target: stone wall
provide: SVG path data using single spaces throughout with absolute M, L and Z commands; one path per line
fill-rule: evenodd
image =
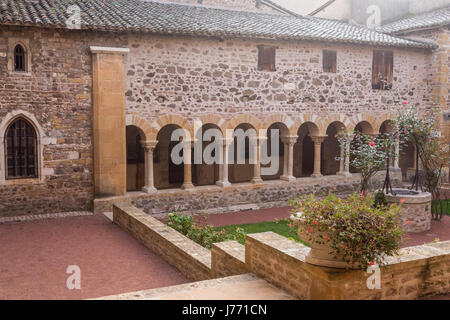
M 135 207 L 126 205 L 115 205 L 113 212 L 113 221 L 134 237 L 145 246 L 162 257 L 170 264 L 175 267 L 189 279 L 196 281 L 242 274 L 246 273 L 244 246 L 234 241 L 214 244 L 211 251 L 204 248 L 158 220 L 154 219 Z
M 248 268 L 245 262 L 245 247 L 239 243 L 235 241 L 228 241 L 220 243 L 215 243 L 212 245 L 211 256 L 211 266 L 214 278 L 229 277 L 227 276 L 249 273 Z
M 381 288 L 372 290 L 367 288 L 367 280 L 371 274 L 361 270 L 350 270 L 321 267 L 306 263 L 305 258 L 310 249 L 303 245 L 271 232 L 247 235 L 245 247 L 234 241 L 213 244 L 212 251 L 205 249 L 166 225 L 132 206 L 126 205 L 114 205 L 113 221 L 132 235 L 147 247 L 159 255 L 190 279 L 196 281 L 225 277 L 251 272 L 290 294 L 298 299 L 336 299 L 343 300 L 366 299 L 413 299 L 450 293 L 450 241 L 434 243 L 401 249 L 399 256 L 386 258 L 386 265 L 381 267 Z
M 370 274 L 360 270 L 350 270 L 319 267 L 305 263 L 305 255 L 309 253 L 309 248 L 271 232 L 247 235 L 246 244 L 246 263 L 252 273 L 256 274 L 299 299 L 335 299 L 344 300 L 365 299 L 369 300 L 376 299 L 416 299 L 428 296 L 446 294 L 450 293 L 450 241 L 429 244 L 420 246 L 401 249 L 398 257 L 389 257 L 386 266 L 381 266 L 381 289 L 369 290 L 366 284 Z
M 352 117 L 358 114 L 367 113 L 377 117 L 404 109 L 403 101 L 409 101 L 409 105 L 425 108 L 430 95 L 427 80 L 430 52 L 411 49 L 394 49 L 394 81 L 392 90 L 371 90 L 373 50 L 378 48 L 314 42 L 276 42 L 245 40 L 223 40 L 185 38 L 149 37 L 142 35 L 134 35 L 129 38 L 130 51 L 127 67 L 127 113 L 137 114 L 157 130 L 156 120 L 163 115 L 176 114 L 190 121 L 208 113 L 215 114 L 226 120 L 230 119 L 238 113 L 250 113 L 259 119 L 264 120 L 274 113 L 281 113 L 297 121 L 305 112 L 317 115 L 317 121 L 334 113 Z M 261 44 L 276 45 L 276 72 L 257 71 L 258 52 L 256 47 Z M 324 73 L 322 66 L 322 49 L 337 50 L 337 73 Z
M 266 181 L 261 184 L 242 183 L 223 188 L 216 186 L 210 186 L 198 187 L 194 190 L 189 191 L 180 189 L 162 190 L 154 194 L 136 193 L 121 197 L 102 198 L 94 200 L 94 212 L 111 212 L 113 203 L 121 203 L 136 206 L 148 214 L 157 217 L 166 217 L 169 212 L 175 212 L 186 214 L 211 214 L 265 208 L 286 206 L 289 199 L 295 199 L 298 195 L 313 193 L 320 196 L 331 191 L 341 195 L 349 194 L 359 189 L 360 178 L 358 173 L 344 179 L 338 176 L 327 176 L 320 178 L 301 178 L 293 182 L 275 181 Z M 384 175 L 381 171 L 373 182 L 373 188 L 380 188 L 384 180 Z M 398 185 L 401 179 L 395 172 L 392 176 L 394 185 Z
M 23 27 L 19 28 L 2 26 L 0 33 L 0 126 L 9 119 L 11 115 L 18 116 L 22 115 L 31 120 L 35 126 L 42 129 L 41 144 L 43 149 L 40 159 L 42 167 L 39 179 L 13 180 L 4 180 L 4 171 L 0 167 L 0 216 L 54 213 L 58 212 L 92 210 L 92 203 L 94 196 L 93 173 L 93 118 L 92 95 L 92 56 L 88 49 L 90 45 L 121 47 L 126 47 L 127 39 L 120 35 L 96 34 L 78 31 L 53 30 Z M 31 63 L 29 73 L 14 73 L 9 70 L 8 63 L 11 48 L 18 41 L 26 44 Z M 5 132 L 0 132 L 1 138 Z

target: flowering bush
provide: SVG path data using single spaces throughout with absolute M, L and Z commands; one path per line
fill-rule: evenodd
M 412 188 L 418 189 L 423 184 L 428 192 L 432 193 L 434 200 L 440 200 L 440 185 L 445 174 L 443 169 L 449 165 L 450 161 L 450 150 L 448 141 L 443 141 L 441 135 L 436 126 L 436 120 L 437 116 L 432 112 L 424 117 L 418 117 L 418 111 L 414 108 L 399 114 L 397 118 L 396 123 L 400 133 L 400 140 L 404 143 L 413 143 L 417 151 L 416 156 L 416 161 L 420 160 L 423 173 L 423 182 L 419 170 L 419 166 L 416 166 L 416 173 Z M 435 207 L 432 211 L 434 219 L 439 220 L 443 217 Z M 440 212 L 443 212 L 442 207 Z
M 184 215 L 180 215 L 175 212 L 168 215 L 168 226 L 176 230 L 202 246 L 206 248 L 211 249 L 212 244 L 229 240 L 235 240 L 239 242 L 244 242 L 246 234 L 242 228 L 236 228 L 235 235 L 228 234 L 225 230 L 216 231 L 213 227 L 206 224 L 207 216 L 203 217 L 205 221 L 203 224 L 197 224 L 192 216 Z
M 373 206 L 373 198 L 354 194 L 346 199 L 340 199 L 334 193 L 330 193 L 323 199 L 318 199 L 313 195 L 304 196 L 291 202 L 293 216 L 298 217 L 297 223 L 301 225 L 301 229 L 311 244 L 328 244 L 334 257 L 339 258 L 348 263 L 354 264 L 362 268 L 375 264 L 382 264 L 384 255 L 396 255 L 403 240 L 403 230 L 398 226 L 397 217 L 400 207 L 394 205 L 382 208 Z
M 361 181 L 360 190 L 365 196 L 369 189 L 370 179 L 379 171 L 384 169 L 387 156 L 382 144 L 378 143 L 378 144 L 368 135 L 358 132 L 353 134 L 343 131 L 336 136 L 341 146 L 345 150 L 345 155 L 350 157 L 350 165 L 357 169 L 361 176 Z

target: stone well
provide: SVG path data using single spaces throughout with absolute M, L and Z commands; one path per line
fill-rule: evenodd
M 400 226 L 407 232 L 411 232 L 415 233 L 427 231 L 431 229 L 431 221 L 432 217 L 431 212 L 431 204 L 432 198 L 431 193 L 416 191 L 405 189 L 393 189 L 393 192 L 397 195 L 386 194 L 386 199 L 389 204 L 395 203 L 401 205 L 401 210 L 399 213 Z

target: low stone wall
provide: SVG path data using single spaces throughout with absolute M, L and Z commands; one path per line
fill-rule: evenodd
M 242 274 L 247 273 L 247 269 L 245 265 L 245 250 L 244 246 L 235 241 L 231 241 L 214 244 L 211 251 L 208 250 L 156 219 L 146 214 L 139 209 L 129 205 L 118 204 L 113 206 L 113 221 L 150 249 L 159 255 L 170 264 L 175 267 L 189 279 L 197 281 Z
M 163 223 L 132 206 L 122 205 L 114 205 L 113 212 L 113 221 L 131 234 L 144 245 L 159 255 L 170 264 L 175 267 L 188 278 L 195 281 L 211 279 L 211 256 L 210 251 L 197 244 Z
M 183 214 L 212 214 L 265 208 L 286 206 L 288 200 L 303 194 L 312 194 L 321 195 L 331 190 L 342 195 L 349 194 L 359 189 L 360 181 L 360 174 L 354 174 L 348 177 L 334 176 L 327 176 L 319 178 L 300 178 L 293 182 L 277 181 L 266 181 L 261 184 L 242 183 L 223 188 L 216 186 L 210 186 L 198 187 L 193 190 L 174 189 L 170 190 L 160 190 L 154 194 L 147 194 L 142 192 L 130 193 L 122 197 L 99 198 L 94 201 L 94 213 L 111 212 L 113 203 L 132 205 L 155 217 L 166 217 L 168 213 L 176 211 Z M 381 187 L 384 180 L 384 173 L 380 172 L 373 180 L 373 188 Z M 394 185 L 401 183 L 401 176 L 397 173 L 394 177 Z
M 350 270 L 319 267 L 305 263 L 305 257 L 310 249 L 303 245 L 296 243 L 274 233 L 269 232 L 265 233 L 247 235 L 246 246 L 246 263 L 250 271 L 260 276 L 269 282 L 300 299 L 417 299 L 425 296 L 445 294 L 450 293 L 450 241 L 429 244 L 420 246 L 401 249 L 399 257 L 388 257 L 386 265 L 381 267 L 381 289 L 370 290 L 367 286 L 367 279 L 372 275 L 360 270 Z
M 249 272 L 247 267 L 245 263 L 245 247 L 236 241 L 226 241 L 228 242 L 216 243 L 212 245 L 211 257 L 211 265 L 214 278 L 226 277 L 228 276 L 244 274 Z

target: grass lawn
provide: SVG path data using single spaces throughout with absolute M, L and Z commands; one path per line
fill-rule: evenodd
M 224 229 L 230 234 L 235 234 L 236 228 L 243 228 L 246 234 L 259 233 L 264 232 L 271 231 L 287 238 L 293 239 L 298 242 L 303 243 L 298 237 L 296 230 L 289 227 L 290 221 L 289 219 L 284 219 L 277 222 L 271 221 L 273 222 L 266 222 L 251 224 L 237 225 L 233 225 L 215 228 L 216 230 L 220 230 Z
M 450 215 L 450 199 L 446 199 L 448 200 L 439 200 L 441 201 L 434 200 L 432 204 L 433 208 L 437 208 L 439 215 L 441 212 L 441 208 L 439 204 L 440 201 L 442 203 L 442 207 L 444 212 L 444 214 Z

